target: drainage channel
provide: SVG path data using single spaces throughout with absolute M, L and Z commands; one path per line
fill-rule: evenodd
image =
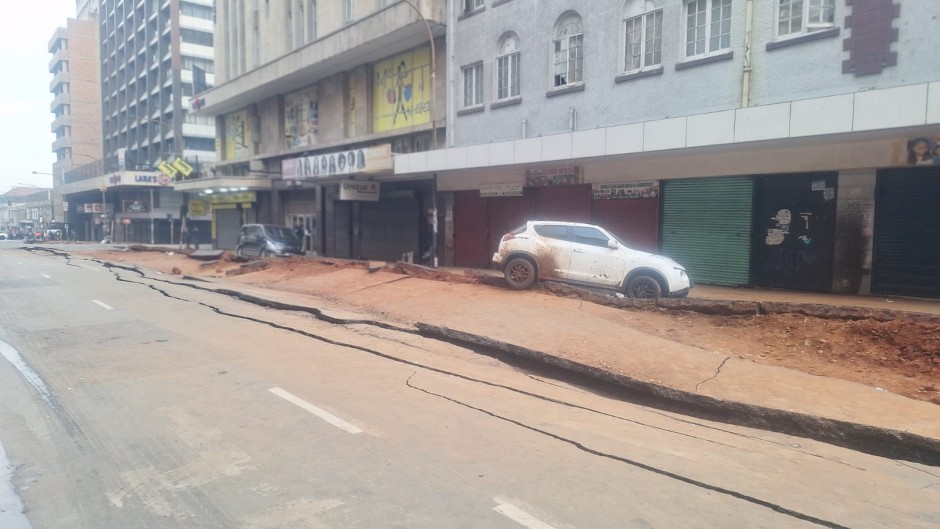
M 527 348 L 448 328 L 420 322 L 410 329 L 370 319 L 347 319 L 334 317 L 317 308 L 283 303 L 229 289 L 205 287 L 195 283 L 208 283 L 200 278 L 183 276 L 184 282 L 147 276 L 140 268 L 89 259 L 112 271 L 119 281 L 137 283 L 120 277 L 114 270 L 125 270 L 147 280 L 223 295 L 265 308 L 306 313 L 321 321 L 336 325 L 365 325 L 411 334 L 465 348 L 475 353 L 488 356 L 525 371 L 544 375 L 578 385 L 622 401 L 706 420 L 782 433 L 811 439 L 873 455 L 940 467 L 940 441 L 911 433 L 718 399 L 643 381 Z M 397 362 L 408 362 L 383 353 L 349 344 L 336 344 L 363 350 Z M 54 249 L 35 247 L 26 250 L 47 252 L 71 260 L 70 254 Z M 307 335 L 308 333 L 256 319 L 260 323 Z M 165 291 L 145 283 L 139 283 L 170 297 Z M 222 312 L 218 308 L 203 304 L 220 314 L 242 317 Z M 436 370 L 427 366 L 413 364 L 417 367 Z M 321 337 L 308 335 L 313 338 L 328 341 Z M 448 373 L 463 378 L 468 378 L 460 374 Z M 519 392 L 516 388 L 505 388 Z

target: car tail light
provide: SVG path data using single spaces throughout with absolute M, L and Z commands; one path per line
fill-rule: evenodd
M 502 242 L 506 242 L 515 238 L 516 234 L 511 232 L 502 236 L 501 240 L 501 244 Z

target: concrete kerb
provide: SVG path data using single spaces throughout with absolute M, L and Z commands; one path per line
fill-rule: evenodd
M 319 308 L 284 303 L 223 288 L 212 288 L 158 278 L 149 278 L 164 282 L 208 291 L 267 308 L 308 313 L 325 322 L 341 325 L 365 324 L 449 342 L 512 363 L 540 366 L 634 403 L 705 419 L 808 438 L 870 454 L 940 467 L 940 440 L 907 432 L 714 398 L 643 381 L 520 346 L 457 330 L 417 321 L 412 329 L 370 319 L 349 319 L 330 316 Z M 543 287 L 560 295 L 577 294 L 585 300 L 615 307 L 643 307 L 660 306 L 667 309 L 692 310 L 713 314 L 746 315 L 792 312 L 820 317 L 862 319 L 876 316 L 889 320 L 922 316 L 925 321 L 938 321 L 936 316 L 894 311 L 785 303 L 731 302 L 679 299 L 665 299 L 658 302 L 616 298 L 565 285 L 547 284 Z M 105 267 L 128 270 L 148 278 L 139 268 L 102 262 Z M 68 253 L 42 248 L 34 248 L 67 257 Z M 206 279 L 184 276 L 184 280 L 206 283 Z

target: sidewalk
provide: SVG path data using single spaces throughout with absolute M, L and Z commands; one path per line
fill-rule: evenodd
M 413 323 L 427 335 L 457 340 L 533 360 L 624 388 L 641 402 L 696 415 L 805 436 L 884 455 L 940 464 L 940 406 L 899 396 L 870 386 L 739 359 L 654 336 L 629 325 L 629 312 L 535 291 L 518 292 L 479 284 L 462 284 L 426 280 L 383 271 L 372 273 L 356 268 L 344 268 L 330 273 L 292 279 L 292 291 L 266 290 L 263 298 L 301 307 L 317 307 L 318 296 L 358 310 Z M 896 300 L 889 304 L 882 298 L 862 298 L 697 286 L 694 296 L 721 299 L 830 303 L 938 313 L 937 303 L 917 300 Z M 237 291 L 247 287 L 231 280 L 211 279 L 218 286 Z M 599 366 L 584 362 L 585 357 L 606 359 Z

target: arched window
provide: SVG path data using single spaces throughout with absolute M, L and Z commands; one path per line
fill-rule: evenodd
M 624 11 L 624 55 L 623 72 L 635 71 L 660 65 L 662 61 L 662 27 L 663 11 L 661 5 L 661 0 L 627 0 Z
M 520 93 L 520 57 L 518 37 L 514 33 L 509 33 L 502 38 L 499 44 L 496 61 L 497 83 L 497 100 L 502 100 L 519 97 Z
M 562 16 L 556 25 L 553 44 L 553 58 L 554 66 L 553 87 L 561 87 L 582 82 L 583 78 L 583 27 L 581 17 L 574 13 L 569 13 Z

